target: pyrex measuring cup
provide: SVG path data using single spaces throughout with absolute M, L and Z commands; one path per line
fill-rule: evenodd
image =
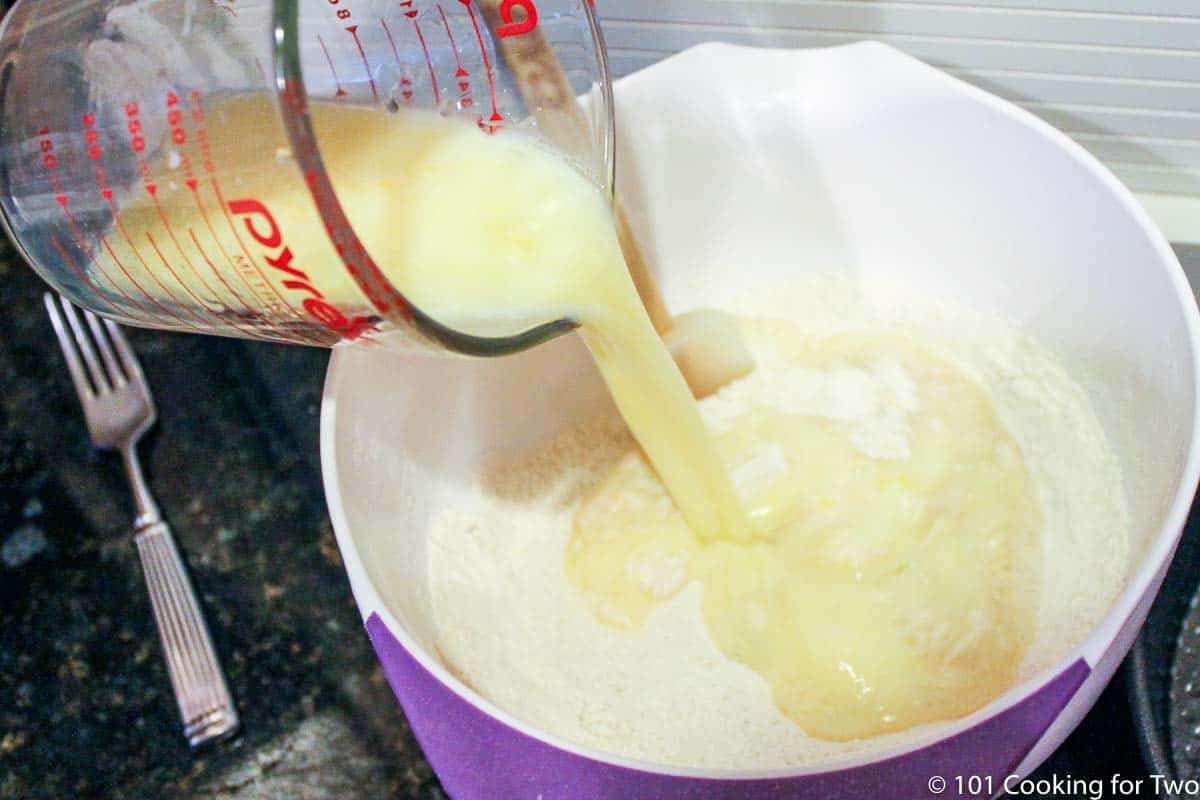
M 119 322 L 151 327 L 329 346 L 342 342 L 412 342 L 473 354 L 497 355 L 530 346 L 572 328 L 570 320 L 550 320 L 501 335 L 474 335 L 442 325 L 406 300 L 356 234 L 356 214 L 339 192 L 337 168 L 330 166 L 313 110 L 337 103 L 386 115 L 411 106 L 463 118 L 494 136 L 537 135 L 561 149 L 611 197 L 612 185 L 611 86 L 601 37 L 590 2 L 575 0 L 19 0 L 0 29 L 0 208 L 7 231 L 32 267 L 71 300 Z M 293 199 L 282 210 L 263 201 L 264 190 Z

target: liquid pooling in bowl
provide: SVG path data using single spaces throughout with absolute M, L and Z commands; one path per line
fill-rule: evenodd
M 705 623 L 721 652 L 767 680 L 778 709 L 813 737 L 845 742 L 964 716 L 1010 687 L 1032 635 L 1041 582 L 1037 551 L 1042 522 L 1032 479 L 1012 435 L 1000 424 L 988 394 L 964 373 L 909 338 L 850 334 L 811 340 L 792 324 L 747 322 L 747 337 L 761 356 L 757 372 L 720 392 L 716 446 L 748 511 L 756 537 L 751 543 L 702 541 L 689 530 L 640 452 L 630 451 L 581 505 L 567 553 L 567 573 L 603 622 L 630 630 L 692 580 L 703 586 Z
M 705 587 L 693 579 L 652 610 L 641 626 L 622 630 L 598 621 L 585 596 L 567 578 L 568 548 L 578 507 L 634 447 L 617 418 L 601 418 L 520 451 L 494 453 L 478 466 L 477 483 L 434 521 L 429 531 L 429 568 L 437 647 L 450 669 L 483 695 L 531 726 L 600 750 L 661 763 L 702 767 L 765 768 L 816 763 L 897 744 L 930 731 L 930 724 L 873 737 L 859 728 L 840 742 L 815 726 L 811 734 L 779 710 L 766 679 L 719 649 L 705 622 Z M 1128 516 L 1119 469 L 1085 393 L 1045 350 L 1005 322 L 889 286 L 816 278 L 727 302 L 738 313 L 801 327 L 809 343 L 868 333 L 919 340 L 989 392 L 999 419 L 1024 456 L 1044 520 L 1031 556 L 1040 560 L 1041 580 L 1029 569 L 1027 592 L 1039 599 L 1023 656 L 1000 690 L 1030 678 L 1055 663 L 1095 625 L 1121 586 L 1126 561 Z M 738 384 L 700 403 L 708 425 L 719 431 L 733 409 L 724 406 Z M 780 357 L 748 330 L 755 361 L 766 365 Z M 657 570 L 649 584 L 666 587 L 669 570 Z M 837 622 L 838 608 L 823 615 Z

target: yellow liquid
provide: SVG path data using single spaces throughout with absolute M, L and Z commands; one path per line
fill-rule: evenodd
M 740 416 L 716 440 L 727 469 L 750 476 L 741 488 L 757 539 L 751 544 L 698 540 L 680 517 L 644 460 L 634 452 L 620 462 L 580 509 L 568 551 L 568 575 L 603 620 L 618 627 L 635 627 L 692 579 L 704 585 L 704 618 L 719 649 L 766 678 L 778 707 L 812 736 L 839 741 L 868 737 L 965 715 L 995 698 L 1011 685 L 1033 629 L 1040 569 L 1037 557 L 1040 516 L 1032 483 L 1016 444 L 998 421 L 985 391 L 955 368 L 902 338 L 847 335 L 805 345 L 797 332 L 785 325 L 771 333 L 796 366 L 821 374 L 839 371 L 853 379 L 897 372 L 912 405 L 907 453 L 867 456 L 841 421 L 762 405 Z
M 536 323 L 567 316 L 582 324 L 582 333 L 624 418 L 695 533 L 706 539 L 747 540 L 745 516 L 684 381 L 650 323 L 622 260 L 611 211 L 594 184 L 530 137 L 509 133 L 489 137 L 473 127 L 426 113 L 388 113 L 346 106 L 316 105 L 311 108 L 325 164 L 351 222 L 376 263 L 413 303 L 442 323 L 476 333 L 515 332 Z M 192 202 L 181 174 L 172 198 L 160 184 L 158 202 L 169 210 L 174 239 L 166 232 L 157 208 L 146 196 L 121 209 L 124 226 L 133 242 L 144 242 L 149 233 L 168 256 L 185 257 L 203 272 L 219 251 L 237 254 L 241 243 L 278 262 L 283 246 L 293 253 L 286 266 L 302 272 L 324 301 L 339 309 L 363 307 L 360 294 L 336 256 L 291 158 L 261 159 L 259 142 L 275 127 L 276 112 L 263 97 L 229 99 L 208 110 L 208 142 L 227 175 L 224 198 L 242 226 L 239 244 L 224 227 L 208 225 Z M 202 241 L 213 232 L 225 245 L 204 256 L 188 245 L 194 232 Z M 122 236 L 111 237 L 126 264 L 137 261 Z M 298 276 L 267 268 L 268 276 L 302 285 Z M 306 288 L 290 288 L 294 301 L 315 302 Z M 183 240 L 183 254 L 170 248 L 175 240 Z M 194 152 L 188 163 L 198 163 L 203 154 Z M 239 285 L 231 274 L 225 283 Z
M 926 412 L 915 421 L 909 458 L 882 461 L 861 455 L 834 423 L 761 407 L 715 440 L 643 309 L 623 263 L 609 208 L 593 186 L 561 159 L 521 135 L 486 136 L 476 129 L 428 115 L 318 105 L 312 109 L 324 159 L 348 215 L 377 265 L 416 305 L 445 324 L 475 333 L 507 333 L 563 316 L 574 318 L 642 452 L 629 454 L 580 511 L 568 552 L 567 573 L 604 621 L 634 627 L 689 579 L 705 584 L 705 618 L 720 649 L 766 678 L 781 709 L 813 736 L 836 739 L 867 736 L 961 715 L 995 697 L 1011 681 L 1032 623 L 1032 603 L 1016 587 L 1037 584 L 1015 568 L 1021 553 L 1036 549 L 1037 510 L 1019 453 L 998 422 L 983 391 L 936 358 L 893 341 L 843 340 L 796 353 L 809 367 L 886 358 L 903 364 L 917 382 Z M 207 220 L 183 179 L 205 156 L 193 140 L 178 150 L 187 159 L 172 182 L 160 180 L 157 201 L 170 218 L 175 236 L 164 229 L 159 209 L 144 197 L 122 207 L 123 235 L 110 237 L 118 258 L 135 267 L 150 235 L 207 307 L 237 308 L 212 279 L 218 263 L 245 298 L 274 295 L 336 327 L 370 311 L 336 255 L 285 147 L 276 160 L 252 158 L 264 136 L 283 141 L 273 109 L 261 98 L 228 100 L 207 110 L 207 146 L 223 155 L 224 207 L 210 203 Z M 739 498 L 728 472 L 770 441 L 785 455 L 786 472 Z M 260 284 L 238 252 L 257 259 L 269 288 Z M 273 321 L 290 313 L 275 303 L 254 308 Z

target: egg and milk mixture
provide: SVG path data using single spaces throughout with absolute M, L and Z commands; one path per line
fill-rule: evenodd
M 349 217 L 374 260 L 415 304 L 444 324 L 479 331 L 569 317 L 581 323 L 581 333 L 636 443 L 575 508 L 561 566 L 581 602 L 609 628 L 636 631 L 657 608 L 690 584 L 703 586 L 703 622 L 721 654 L 760 675 L 779 710 L 811 737 L 839 741 L 864 738 L 957 717 L 988 703 L 1012 684 L 1035 621 L 1040 510 L 1030 472 L 982 387 L 938 354 L 897 334 L 843 335 L 813 342 L 780 325 L 769 337 L 791 371 L 822 376 L 853 405 L 864 375 L 891 388 L 878 413 L 907 415 L 902 445 L 872 449 L 837 419 L 813 415 L 784 391 L 751 405 L 714 431 L 705 423 L 678 370 L 647 317 L 622 260 L 610 209 L 594 186 L 559 157 L 523 135 L 488 136 L 471 127 L 431 115 L 316 105 L 312 109 L 325 160 Z M 356 298 L 306 193 L 295 191 L 294 163 L 286 160 L 245 171 L 237 193 L 255 198 L 269 211 L 306 273 L 330 301 Z M 148 202 L 137 201 L 121 209 L 132 239 L 160 234 L 159 216 Z M 255 100 L 234 100 L 210 111 L 229 120 L 215 136 L 249 139 L 236 121 L 256 119 Z M 173 214 L 176 227 L 204 231 L 204 221 Z

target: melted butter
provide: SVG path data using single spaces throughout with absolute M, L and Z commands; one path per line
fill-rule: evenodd
M 900 340 L 844 338 L 800 348 L 789 333 L 776 343 L 798 364 L 817 371 L 884 360 L 903 366 L 919 397 L 920 412 L 911 414 L 906 447 L 872 458 L 843 422 L 765 403 L 747 412 L 714 439 L 644 312 L 622 260 L 610 210 L 594 186 L 560 158 L 521 134 L 492 135 L 431 115 L 316 105 L 311 107 L 324 158 L 348 216 L 379 267 L 422 309 L 446 324 L 479 334 L 510 332 L 554 317 L 574 318 L 641 450 L 620 462 L 579 512 L 565 568 L 604 621 L 633 628 L 691 580 L 704 584 L 704 617 L 720 650 L 764 676 L 780 708 L 812 735 L 836 740 L 868 736 L 967 713 L 992 699 L 1010 683 L 1032 625 L 1032 599 L 1019 589 L 1036 585 L 1036 569 L 1020 557 L 1036 550 L 1037 508 L 1018 450 L 997 421 L 984 392 L 950 366 Z M 122 205 L 123 228 L 107 240 L 131 275 L 123 290 L 155 291 L 155 301 L 191 302 L 197 318 L 214 312 L 252 328 L 251 314 L 275 324 L 287 316 L 260 279 L 297 305 L 311 295 L 351 314 L 370 311 L 332 247 L 291 158 L 270 101 L 260 96 L 212 101 L 206 138 L 194 136 L 153 171 L 173 174 L 156 195 L 173 228 L 144 193 Z M 288 287 L 291 275 L 262 266 L 281 251 L 243 250 L 255 232 L 269 230 L 264 217 L 237 217 L 241 200 L 255 200 L 267 210 L 305 280 Z M 225 208 L 205 181 L 189 191 L 187 171 L 205 163 L 206 152 L 218 154 Z M 246 142 L 273 139 L 280 150 L 264 160 Z M 170 277 L 157 264 L 169 260 L 176 266 Z
M 568 574 L 603 621 L 631 629 L 692 580 L 704 585 L 703 614 L 716 645 L 730 658 L 745 664 L 767 680 L 779 708 L 812 736 L 841 741 L 878 735 L 968 714 L 1010 687 L 1033 629 L 1036 600 L 1039 515 L 1034 488 L 1016 444 L 998 420 L 986 392 L 953 366 L 899 337 L 845 335 L 797 348 L 798 335 L 775 329 L 796 368 L 833 374 L 851 368 L 863 373 L 898 370 L 915 396 L 906 420 L 907 448 L 881 456 L 865 453 L 848 421 L 772 407 L 773 396 L 735 418 L 716 443 L 725 467 L 735 475 L 757 539 L 751 543 L 701 540 L 691 533 L 641 454 L 631 453 L 618 463 L 579 510 L 567 557 Z
M 310 106 L 324 161 L 349 220 L 384 275 L 420 308 L 441 322 L 477 334 L 513 333 L 529 325 L 563 317 L 575 319 L 621 412 L 692 529 L 704 539 L 748 539 L 746 518 L 683 378 L 647 317 L 624 263 L 609 206 L 597 188 L 564 159 L 517 131 L 490 136 L 463 122 L 411 110 L 395 113 L 330 103 Z M 228 213 L 236 216 L 240 200 L 255 200 L 270 213 L 273 226 L 261 212 L 231 223 L 241 242 L 215 211 L 216 225 L 203 216 L 180 171 L 173 190 L 164 185 L 158 196 L 173 225 L 168 231 L 155 205 L 141 192 L 122 208 L 124 230 L 109 239 L 122 261 L 135 269 L 151 241 L 178 263 L 175 273 L 193 292 L 176 291 L 176 300 L 203 296 L 209 305 L 248 310 L 275 323 L 285 315 L 278 309 L 255 302 L 253 287 L 240 283 L 240 274 L 221 255 L 241 255 L 254 233 L 279 229 L 271 250 L 249 255 L 275 259 L 285 244 L 295 256 L 289 267 L 305 274 L 303 285 L 285 283 L 296 275 L 262 270 L 295 305 L 316 295 L 350 315 L 370 311 L 333 248 L 296 167 L 281 144 L 264 160 L 248 142 L 282 138 L 275 109 L 264 95 L 243 95 L 214 102 L 207 113 L 209 151 L 219 155 Z M 155 277 L 143 276 L 139 286 L 152 288 L 171 278 L 161 269 Z M 198 166 L 205 156 L 193 142 L 182 148 Z M 207 310 L 198 303 L 192 308 L 202 316 Z M 141 242 L 140 255 L 128 245 Z

